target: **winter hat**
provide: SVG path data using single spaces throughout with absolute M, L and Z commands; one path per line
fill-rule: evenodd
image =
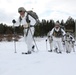
M 56 22 L 55 25 L 56 26 L 60 26 L 60 23 Z
M 19 7 L 18 10 L 19 13 L 21 11 L 26 12 L 25 8 L 23 7 Z

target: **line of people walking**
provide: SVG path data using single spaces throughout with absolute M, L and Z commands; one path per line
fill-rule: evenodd
M 19 9 L 18 7 L 18 12 L 20 16 L 19 17 L 17 21 L 13 20 L 11 21 L 16 24 L 14 25 L 16 26 L 23 25 L 24 29 L 24 38 L 27 45 L 27 49 L 29 49 L 24 53 L 22 54 L 30 54 L 33 53 L 31 52 L 35 50 L 34 49 L 35 45 L 37 49 L 37 47 L 36 42 L 34 47 L 33 42 L 34 41 L 35 43 L 34 39 L 33 34 L 34 36 L 34 29 L 35 31 L 34 26 L 36 24 L 38 20 L 38 16 L 36 15 L 37 14 L 31 11 L 32 15 L 29 15 L 31 14 L 27 12 L 24 7 L 20 7 Z M 54 51 L 58 53 L 62 53 L 64 51 L 63 44 L 64 43 L 66 47 L 66 52 L 68 53 L 72 52 L 71 51 L 72 46 L 74 49 L 74 43 L 75 41 L 73 37 L 71 36 L 69 35 L 71 34 L 66 34 L 66 32 L 62 29 L 60 24 L 57 22 L 56 22 L 55 26 L 48 34 L 48 36 L 50 47 L 49 53 L 50 52 Z M 33 15 L 36 17 L 31 16 Z M 63 37 L 63 42 L 62 40 Z
M 50 50 L 48 50 L 48 52 L 52 52 L 61 53 L 65 51 L 67 53 L 69 53 L 73 50 L 75 52 L 74 46 L 75 40 L 73 36 L 71 35 L 69 35 L 71 34 L 67 32 L 67 33 L 62 29 L 60 24 L 57 22 L 55 23 L 55 27 L 47 34 L 50 46 Z

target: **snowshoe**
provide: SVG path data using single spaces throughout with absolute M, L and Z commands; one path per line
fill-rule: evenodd
M 52 52 L 52 50 L 48 50 L 48 52 Z
M 62 52 L 61 51 L 57 52 L 61 54 Z
M 24 54 L 31 54 L 31 51 L 29 51 Z
M 25 52 L 22 52 L 22 54 L 25 54 Z
M 70 53 L 67 49 L 66 53 Z
M 29 52 L 22 52 L 22 54 L 31 54 L 31 51 L 27 51 Z
M 58 48 L 55 48 L 54 52 L 58 53 Z

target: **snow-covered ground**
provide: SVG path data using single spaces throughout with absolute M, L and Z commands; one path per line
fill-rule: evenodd
M 57 54 L 53 52 L 51 53 L 46 50 L 46 45 L 45 38 L 40 39 L 36 39 L 36 42 L 39 49 L 39 52 L 37 53 L 33 53 L 29 55 L 26 55 L 22 54 L 24 55 L 20 54 L 25 51 L 26 49 L 27 51 L 26 45 L 23 39 L 24 38 L 20 39 L 20 41 L 16 43 L 16 45 L 17 53 L 13 53 L 15 52 L 14 49 L 14 42 L 0 42 L 0 75 L 76 75 L 76 52 L 73 52 L 69 54 L 67 54 L 64 52 L 61 54 Z M 49 50 L 49 42 L 47 47 L 48 47 Z

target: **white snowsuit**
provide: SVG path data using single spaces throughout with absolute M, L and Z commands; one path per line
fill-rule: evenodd
M 31 26 L 26 37 L 26 34 L 28 29 L 26 28 L 24 28 L 24 38 L 27 45 L 28 52 L 29 51 L 31 51 L 33 46 L 33 40 L 34 28 L 33 26 L 35 25 L 36 21 L 34 18 L 29 15 L 28 15 L 30 22 L 30 24 L 32 27 Z M 17 20 L 16 25 L 24 25 L 22 26 L 27 27 L 28 23 L 27 25 L 26 18 L 27 14 L 26 12 L 24 17 L 21 17 L 22 21 L 21 19 L 21 23 L 19 18 L 18 21 Z M 26 50 L 26 52 L 27 52 L 27 51 Z
M 75 38 L 74 40 L 73 36 L 69 35 L 68 36 L 66 35 L 65 45 L 66 49 L 66 52 L 69 53 L 70 53 L 73 48 L 74 51 L 74 44 Z
M 58 29 L 57 29 L 54 27 L 50 32 L 50 36 L 54 37 L 53 38 L 53 43 L 52 50 L 55 51 L 53 50 L 58 49 L 58 52 L 62 52 L 63 50 L 62 37 L 63 36 L 65 35 L 65 31 L 61 28 L 61 32 L 62 36 L 58 37 L 55 36 L 54 33 L 55 30 L 58 32 L 60 28 Z

